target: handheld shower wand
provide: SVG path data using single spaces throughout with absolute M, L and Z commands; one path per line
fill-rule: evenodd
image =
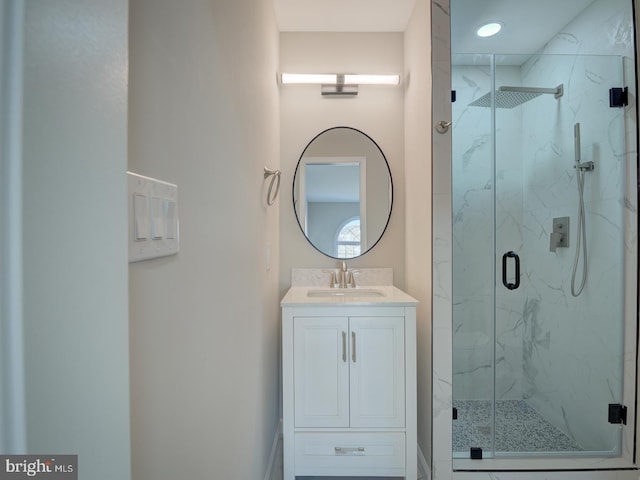
M 578 220 L 576 249 L 571 282 L 571 292 L 574 297 L 579 296 L 585 285 L 587 277 L 587 247 L 586 226 L 584 200 L 584 174 L 588 171 L 593 171 L 595 167 L 592 161 L 581 163 L 580 128 L 580 123 L 574 124 L 574 143 L 576 178 L 578 186 L 579 199 Z M 581 249 L 581 244 L 583 249 L 583 257 L 582 278 L 579 287 L 576 289 L 576 282 L 577 270 Z

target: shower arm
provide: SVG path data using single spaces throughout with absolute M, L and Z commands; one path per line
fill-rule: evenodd
M 509 92 L 522 93 L 545 94 L 554 94 L 554 97 L 557 99 L 563 96 L 563 83 L 555 88 L 524 87 L 518 86 L 503 86 L 499 87 L 498 91 Z

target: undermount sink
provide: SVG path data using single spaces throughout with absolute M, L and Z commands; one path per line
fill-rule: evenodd
M 353 288 L 331 288 L 329 289 L 312 289 L 308 290 L 307 295 L 309 297 L 323 297 L 327 298 L 334 297 L 383 297 L 384 293 L 380 290 L 375 289 Z

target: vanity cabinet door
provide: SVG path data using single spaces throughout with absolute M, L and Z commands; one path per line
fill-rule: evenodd
M 350 317 L 350 324 L 350 427 L 403 428 L 405 425 L 405 385 L 404 364 L 405 360 L 404 341 L 404 317 Z
M 297 317 L 294 323 L 294 395 L 295 427 L 349 427 L 349 384 L 348 317 Z
M 296 317 L 294 325 L 294 395 L 295 427 L 326 427 L 403 428 L 405 424 L 404 317 Z

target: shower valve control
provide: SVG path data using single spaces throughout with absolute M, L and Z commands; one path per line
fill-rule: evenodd
M 564 248 L 569 247 L 569 217 L 558 217 L 553 219 L 553 230 L 550 236 L 550 251 L 555 253 L 557 248 Z

